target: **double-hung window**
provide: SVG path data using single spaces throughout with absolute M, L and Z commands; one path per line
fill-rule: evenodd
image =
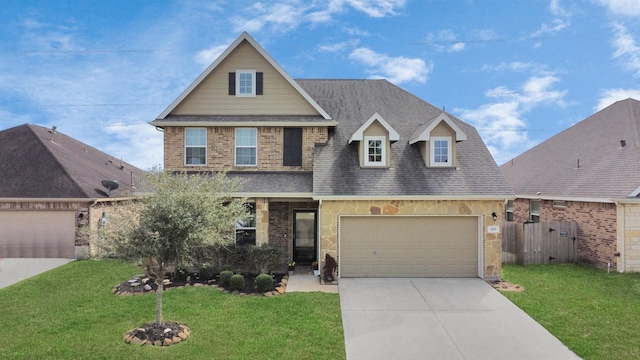
M 247 203 L 246 205 L 250 214 L 250 217 L 246 219 L 241 219 L 236 222 L 235 230 L 236 232 L 236 245 L 256 245 L 256 222 L 255 218 L 256 212 L 256 208 L 254 203 Z
M 530 203 L 530 221 L 535 223 L 539 223 L 540 219 L 540 201 L 538 200 L 531 200 Z
M 237 78 L 236 81 L 236 96 L 241 96 L 252 97 L 256 96 L 256 74 L 255 70 L 238 70 L 236 73 Z
M 507 201 L 506 210 L 506 220 L 509 222 L 513 222 L 514 220 L 514 200 L 509 200 Z
M 365 136 L 364 138 L 366 149 L 365 160 L 364 162 L 365 166 L 386 166 L 386 138 L 383 136 Z
M 235 133 L 235 166 L 257 166 L 257 128 L 236 128 Z
M 452 166 L 451 157 L 451 137 L 432 137 L 430 141 L 430 151 L 431 155 L 430 158 L 431 166 Z
M 185 165 L 206 165 L 206 142 L 207 144 L 206 128 L 185 128 Z

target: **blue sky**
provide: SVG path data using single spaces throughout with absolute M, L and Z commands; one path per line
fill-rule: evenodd
M 0 10 L 0 130 L 27 123 L 51 127 L 143 169 L 162 163 L 162 134 L 149 124 L 243 31 L 248 31 L 293 78 L 384 78 L 477 127 L 499 165 L 615 101 L 632 97 L 640 100 L 640 0 L 388 0 L 150 1 L 123 0 L 103 1 L 5 0 Z

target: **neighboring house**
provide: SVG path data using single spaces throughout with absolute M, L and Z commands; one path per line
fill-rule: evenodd
M 577 255 L 578 261 L 604 268 L 616 269 L 620 271 L 640 271 L 640 102 L 632 98 L 615 103 L 590 116 L 501 166 L 502 171 L 516 194 L 516 200 L 508 204 L 506 218 L 516 222 L 537 221 L 574 221 L 578 223 Z
M 248 33 L 244 33 L 216 60 L 170 105 L 151 124 L 164 130 L 165 170 L 193 172 L 222 171 L 245 181 L 240 195 L 249 198 L 256 216 L 254 220 L 238 222 L 238 243 L 274 244 L 284 251 L 283 265 L 292 260 L 300 263 L 323 262 L 327 253 L 337 259 L 341 277 L 413 277 L 436 276 L 495 278 L 501 277 L 501 236 L 495 230 L 501 220 L 494 220 L 492 214 L 502 214 L 507 198 L 513 198 L 509 187 L 483 142 L 474 128 L 385 80 L 293 80 Z
M 75 258 L 75 243 L 87 244 L 81 230 L 85 226 L 96 227 L 102 214 L 94 210 L 97 204 L 113 201 L 135 191 L 144 172 L 139 169 L 59 132 L 55 128 L 49 129 L 39 126 L 26 124 L 0 131 L 0 257 L 45 258 Z M 112 181 L 118 184 L 118 188 L 110 191 L 102 184 L 103 179 L 108 186 L 113 187 Z

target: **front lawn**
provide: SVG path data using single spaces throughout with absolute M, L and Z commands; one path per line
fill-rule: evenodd
M 640 359 L 640 274 L 623 274 L 567 264 L 529 266 L 507 265 L 503 266 L 503 280 L 522 285 L 526 290 L 522 293 L 504 293 L 504 295 L 521 308 L 553 334 L 579 356 L 585 359 Z
M 163 320 L 179 322 L 191 327 L 191 335 L 187 341 L 168 347 L 129 345 L 122 340 L 126 331 L 155 320 L 155 294 L 125 297 L 111 294 L 113 286 L 140 272 L 136 266 L 113 261 L 99 261 L 87 260 L 72 263 L 0 290 L 0 329 L 0 359 L 223 359 L 345 359 L 344 340 L 338 294 L 316 293 L 291 293 L 273 297 L 252 297 L 226 294 L 214 288 L 200 287 L 173 289 L 164 293 Z

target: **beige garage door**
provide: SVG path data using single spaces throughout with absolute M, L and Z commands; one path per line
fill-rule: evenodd
M 0 211 L 0 257 L 13 258 L 75 258 L 75 211 Z
M 345 277 L 478 277 L 478 217 L 448 216 L 342 216 L 340 220 L 340 276 Z

